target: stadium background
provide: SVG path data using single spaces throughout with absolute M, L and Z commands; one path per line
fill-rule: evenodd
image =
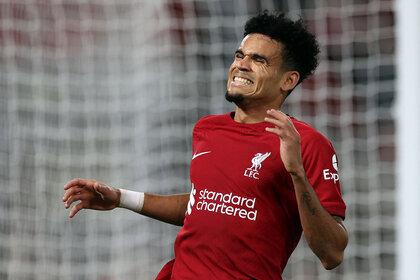
M 293 255 L 284 274 L 284 279 L 395 279 L 395 220 L 394 123 L 392 112 L 395 89 L 395 61 L 394 2 L 384 0 L 248 1 L 170 0 L 141 1 L 93 0 L 24 0 L 0 1 L 0 279 L 153 279 L 164 263 L 173 257 L 173 243 L 179 228 L 154 221 L 123 209 L 110 212 L 83 211 L 71 220 L 61 201 L 64 184 L 73 177 L 94 178 L 113 186 L 165 194 L 190 191 L 189 166 L 191 155 L 191 134 L 195 122 L 204 115 L 224 113 L 234 108 L 224 100 L 227 71 L 242 35 L 243 25 L 248 17 L 264 9 L 281 9 L 294 18 L 300 13 L 318 38 L 322 51 L 316 76 L 302 84 L 288 99 L 282 110 L 309 123 L 332 140 L 340 160 L 340 177 L 343 195 L 348 207 L 346 222 L 350 238 L 343 265 L 332 271 L 325 271 L 303 240 Z

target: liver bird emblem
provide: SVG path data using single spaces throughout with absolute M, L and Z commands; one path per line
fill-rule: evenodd
M 254 158 L 251 160 L 252 164 L 251 170 L 252 169 L 257 172 L 257 169 L 261 169 L 261 164 L 267 157 L 271 155 L 271 152 L 268 152 L 264 154 L 260 153 L 255 154 Z

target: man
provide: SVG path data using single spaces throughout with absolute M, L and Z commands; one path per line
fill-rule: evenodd
M 282 272 L 303 231 L 310 247 L 327 270 L 341 264 L 348 237 L 343 221 L 345 214 L 345 205 L 341 197 L 335 151 L 327 139 L 308 125 L 290 117 L 278 110 L 292 90 L 305 78 L 312 74 L 317 65 L 318 46 L 314 36 L 305 29 L 301 20 L 294 22 L 279 14 L 270 15 L 266 12 L 251 19 L 246 23 L 244 37 L 236 53 L 234 61 L 229 70 L 226 99 L 236 104 L 235 112 L 218 116 L 208 116 L 198 121 L 193 131 L 193 154 L 190 174 L 192 186 L 191 193 L 167 196 L 132 192 L 113 188 L 93 180 L 74 179 L 64 187 L 66 191 L 63 200 L 67 209 L 76 200 L 82 201 L 70 210 L 70 218 L 83 208 L 106 210 L 121 206 L 162 221 L 182 226 L 175 243 L 175 258 L 162 269 L 157 279 L 281 279 Z

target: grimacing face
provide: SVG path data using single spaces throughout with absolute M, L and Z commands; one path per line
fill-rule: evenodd
M 282 73 L 282 61 L 281 54 L 282 44 L 265 35 L 256 33 L 251 33 L 244 38 L 235 54 L 235 58 L 229 69 L 229 76 L 227 84 L 227 95 L 242 95 L 245 100 L 263 100 L 269 102 L 277 98 L 280 93 Z

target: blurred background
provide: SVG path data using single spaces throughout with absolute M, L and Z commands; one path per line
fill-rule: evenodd
M 395 94 L 395 34 L 394 1 L 388 0 L 257 0 L 156 0 L 152 1 L 140 0 L 0 0 L 0 279 L 154 279 L 162 266 L 173 257 L 173 243 L 180 228 L 154 221 L 122 208 L 107 212 L 84 210 L 71 220 L 61 200 L 65 183 L 75 177 L 92 178 L 116 187 L 164 194 L 190 192 L 189 171 L 192 129 L 197 120 L 205 115 L 227 113 L 235 108 L 224 100 L 228 69 L 242 36 L 244 23 L 251 16 L 265 9 L 280 9 L 295 19 L 300 14 L 318 38 L 321 47 L 320 64 L 314 76 L 299 86 L 287 100 L 282 110 L 310 124 L 331 140 L 339 156 L 341 189 L 348 208 L 346 222 L 350 238 L 343 265 L 332 271 L 325 271 L 303 240 L 291 257 L 283 279 L 395 279 L 395 131 L 392 111 Z

